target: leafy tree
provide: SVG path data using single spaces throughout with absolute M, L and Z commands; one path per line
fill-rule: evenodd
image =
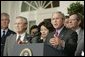
M 69 4 L 71 5 L 67 8 L 69 16 L 70 15 L 75 13 L 82 14 L 80 15 L 84 16 L 84 5 L 80 4 L 80 2 L 76 2 L 76 3 Z

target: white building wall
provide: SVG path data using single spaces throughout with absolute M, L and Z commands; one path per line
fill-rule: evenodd
M 14 23 L 16 16 L 23 16 L 27 18 L 29 22 L 31 20 L 36 20 L 36 24 L 38 25 L 43 19 L 51 18 L 52 13 L 57 11 L 61 11 L 62 12 L 66 15 L 67 15 L 67 6 L 68 8 L 70 4 L 74 2 L 77 2 L 75 1 L 60 1 L 60 3 L 59 7 L 47 9 L 43 9 L 41 8 L 35 11 L 31 12 L 21 12 L 21 7 L 22 1 L 1 1 L 1 12 L 5 12 L 10 14 L 10 17 L 11 21 L 9 26 L 13 31 L 14 29 Z M 81 2 L 84 6 L 84 1 L 80 1 L 80 4 Z M 29 28 L 28 31 L 29 33 Z M 29 23 L 28 22 L 28 24 L 29 24 Z M 28 25 L 28 27 L 29 27 L 29 26 Z

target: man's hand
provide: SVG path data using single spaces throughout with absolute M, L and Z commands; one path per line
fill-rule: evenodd
M 49 42 L 54 46 L 57 46 L 62 44 L 62 40 L 58 37 L 54 35 L 54 38 L 51 38 Z

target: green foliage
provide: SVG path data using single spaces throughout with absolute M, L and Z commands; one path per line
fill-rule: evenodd
M 80 4 L 80 2 L 76 2 L 76 3 L 69 4 L 71 5 L 67 8 L 69 16 L 70 15 L 76 13 L 78 13 L 82 15 L 84 15 L 84 5 Z

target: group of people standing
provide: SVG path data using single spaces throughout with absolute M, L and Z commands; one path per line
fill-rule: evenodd
M 13 49 L 16 44 L 20 44 L 35 43 L 42 43 L 49 44 L 47 45 L 54 47 L 52 48 L 56 49 L 56 53 L 57 51 L 56 55 L 59 56 L 81 56 L 82 52 L 84 52 L 84 29 L 81 28 L 80 25 L 82 21 L 81 22 L 82 17 L 78 14 L 73 14 L 68 17 L 68 21 L 69 20 L 67 25 L 65 25 L 65 19 L 66 21 L 64 14 L 61 12 L 55 12 L 52 14 L 52 18 L 51 19 L 42 21 L 38 26 L 36 25 L 35 25 L 30 28 L 30 32 L 29 34 L 26 32 L 28 24 L 27 18 L 20 16 L 18 16 L 16 17 L 14 25 L 15 25 L 15 32 L 11 31 L 9 31 L 8 25 L 10 20 L 9 17 L 10 16 L 6 13 L 1 13 L 1 35 L 2 33 L 1 38 L 1 56 L 12 56 L 11 53 Z M 4 31 L 6 31 L 5 36 L 7 37 L 2 37 L 4 34 L 3 30 Z

